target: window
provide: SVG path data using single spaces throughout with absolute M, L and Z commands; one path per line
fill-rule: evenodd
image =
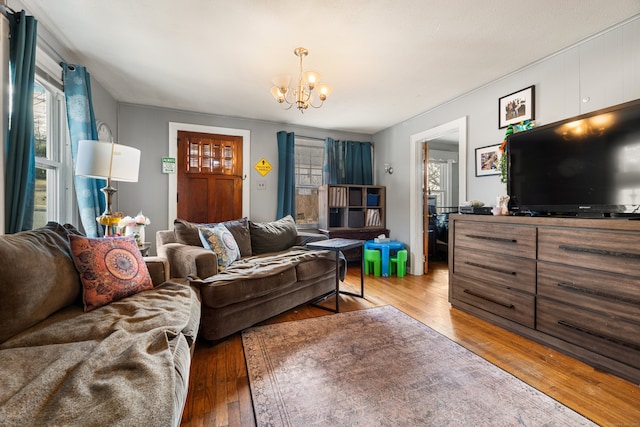
M 440 213 L 442 208 L 451 206 L 451 161 L 434 160 L 430 159 L 428 163 L 428 175 L 429 195 L 436 198 L 436 206 Z
M 36 76 L 33 98 L 34 118 L 34 132 L 36 175 L 33 228 L 44 226 L 48 221 L 67 222 L 73 222 L 70 217 L 71 207 L 67 205 L 71 203 L 68 194 L 71 187 L 71 172 L 67 165 L 71 163 L 68 145 L 66 141 L 66 123 L 64 115 L 64 105 L 63 94 L 58 89 Z
M 324 142 L 320 140 L 313 140 L 295 137 L 295 166 L 296 188 L 296 223 L 299 228 L 318 228 L 318 192 L 319 188 L 322 184 L 322 173 L 324 154 Z

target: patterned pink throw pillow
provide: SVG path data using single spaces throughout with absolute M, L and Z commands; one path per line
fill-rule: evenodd
M 110 238 L 89 238 L 82 236 L 70 235 L 69 238 L 72 255 L 76 267 L 79 272 L 83 288 L 83 298 L 85 310 L 87 312 L 141 291 L 153 288 L 149 272 L 133 236 Z

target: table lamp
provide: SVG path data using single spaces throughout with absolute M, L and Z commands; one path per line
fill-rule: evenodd
M 111 181 L 138 182 L 140 151 L 135 148 L 115 143 L 91 140 L 80 140 L 78 146 L 75 175 L 102 179 L 106 179 L 106 186 L 101 189 L 106 198 L 106 208 L 102 215 L 96 218 L 97 222 L 106 227 L 105 236 L 112 235 L 112 227 L 118 224 L 120 218 L 112 213 L 111 209 L 112 195 L 118 191 L 111 185 Z

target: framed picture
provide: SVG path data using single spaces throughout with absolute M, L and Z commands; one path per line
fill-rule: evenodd
M 535 120 L 535 86 L 531 86 L 508 95 L 499 98 L 499 128 L 501 129 L 506 127 L 510 124 L 518 123 L 525 120 Z
M 500 148 L 501 144 L 492 145 L 484 147 L 476 148 L 475 152 L 476 162 L 476 176 L 481 176 L 500 175 L 500 159 L 502 155 Z

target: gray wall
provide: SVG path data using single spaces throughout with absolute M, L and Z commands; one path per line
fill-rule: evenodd
M 499 181 L 499 176 L 475 177 L 475 148 L 501 143 L 504 138 L 505 129 L 498 129 L 498 98 L 535 84 L 536 95 L 535 123 L 539 126 L 606 107 L 640 98 L 640 17 L 618 27 L 535 63 L 512 74 L 374 135 L 378 164 L 390 163 L 394 164 L 394 175 L 389 175 L 376 169 L 377 184 L 387 186 L 387 225 L 390 229 L 392 237 L 406 243 L 410 241 L 409 183 L 410 141 L 411 136 L 462 117 L 467 117 L 467 200 L 480 200 L 489 205 L 495 205 L 496 196 L 506 194 L 506 186 Z
M 138 183 L 119 183 L 117 195 L 117 210 L 133 216 L 141 210 L 152 220 L 146 231 L 148 241 L 155 241 L 155 231 L 167 228 L 168 223 L 175 218 L 168 218 L 168 206 L 169 176 L 161 172 L 161 158 L 169 153 L 169 122 L 249 130 L 251 134 L 250 170 L 243 172 L 249 175 L 250 195 L 250 219 L 257 221 L 265 221 L 274 220 L 276 215 L 278 162 L 276 132 L 283 130 L 308 137 L 346 139 L 361 141 L 371 141 L 371 136 L 367 135 L 295 126 L 278 123 L 188 112 L 121 103 L 118 108 L 118 142 L 138 148 L 142 150 L 139 179 Z M 264 178 L 252 167 L 263 157 L 274 167 Z M 256 190 L 257 180 L 266 180 L 266 190 Z M 150 253 L 156 253 L 154 244 Z
M 96 121 L 102 121 L 108 125 L 112 132 L 115 142 L 119 142 L 117 137 L 118 117 L 118 103 L 107 91 L 100 83 L 92 78 L 91 84 L 92 100 Z

